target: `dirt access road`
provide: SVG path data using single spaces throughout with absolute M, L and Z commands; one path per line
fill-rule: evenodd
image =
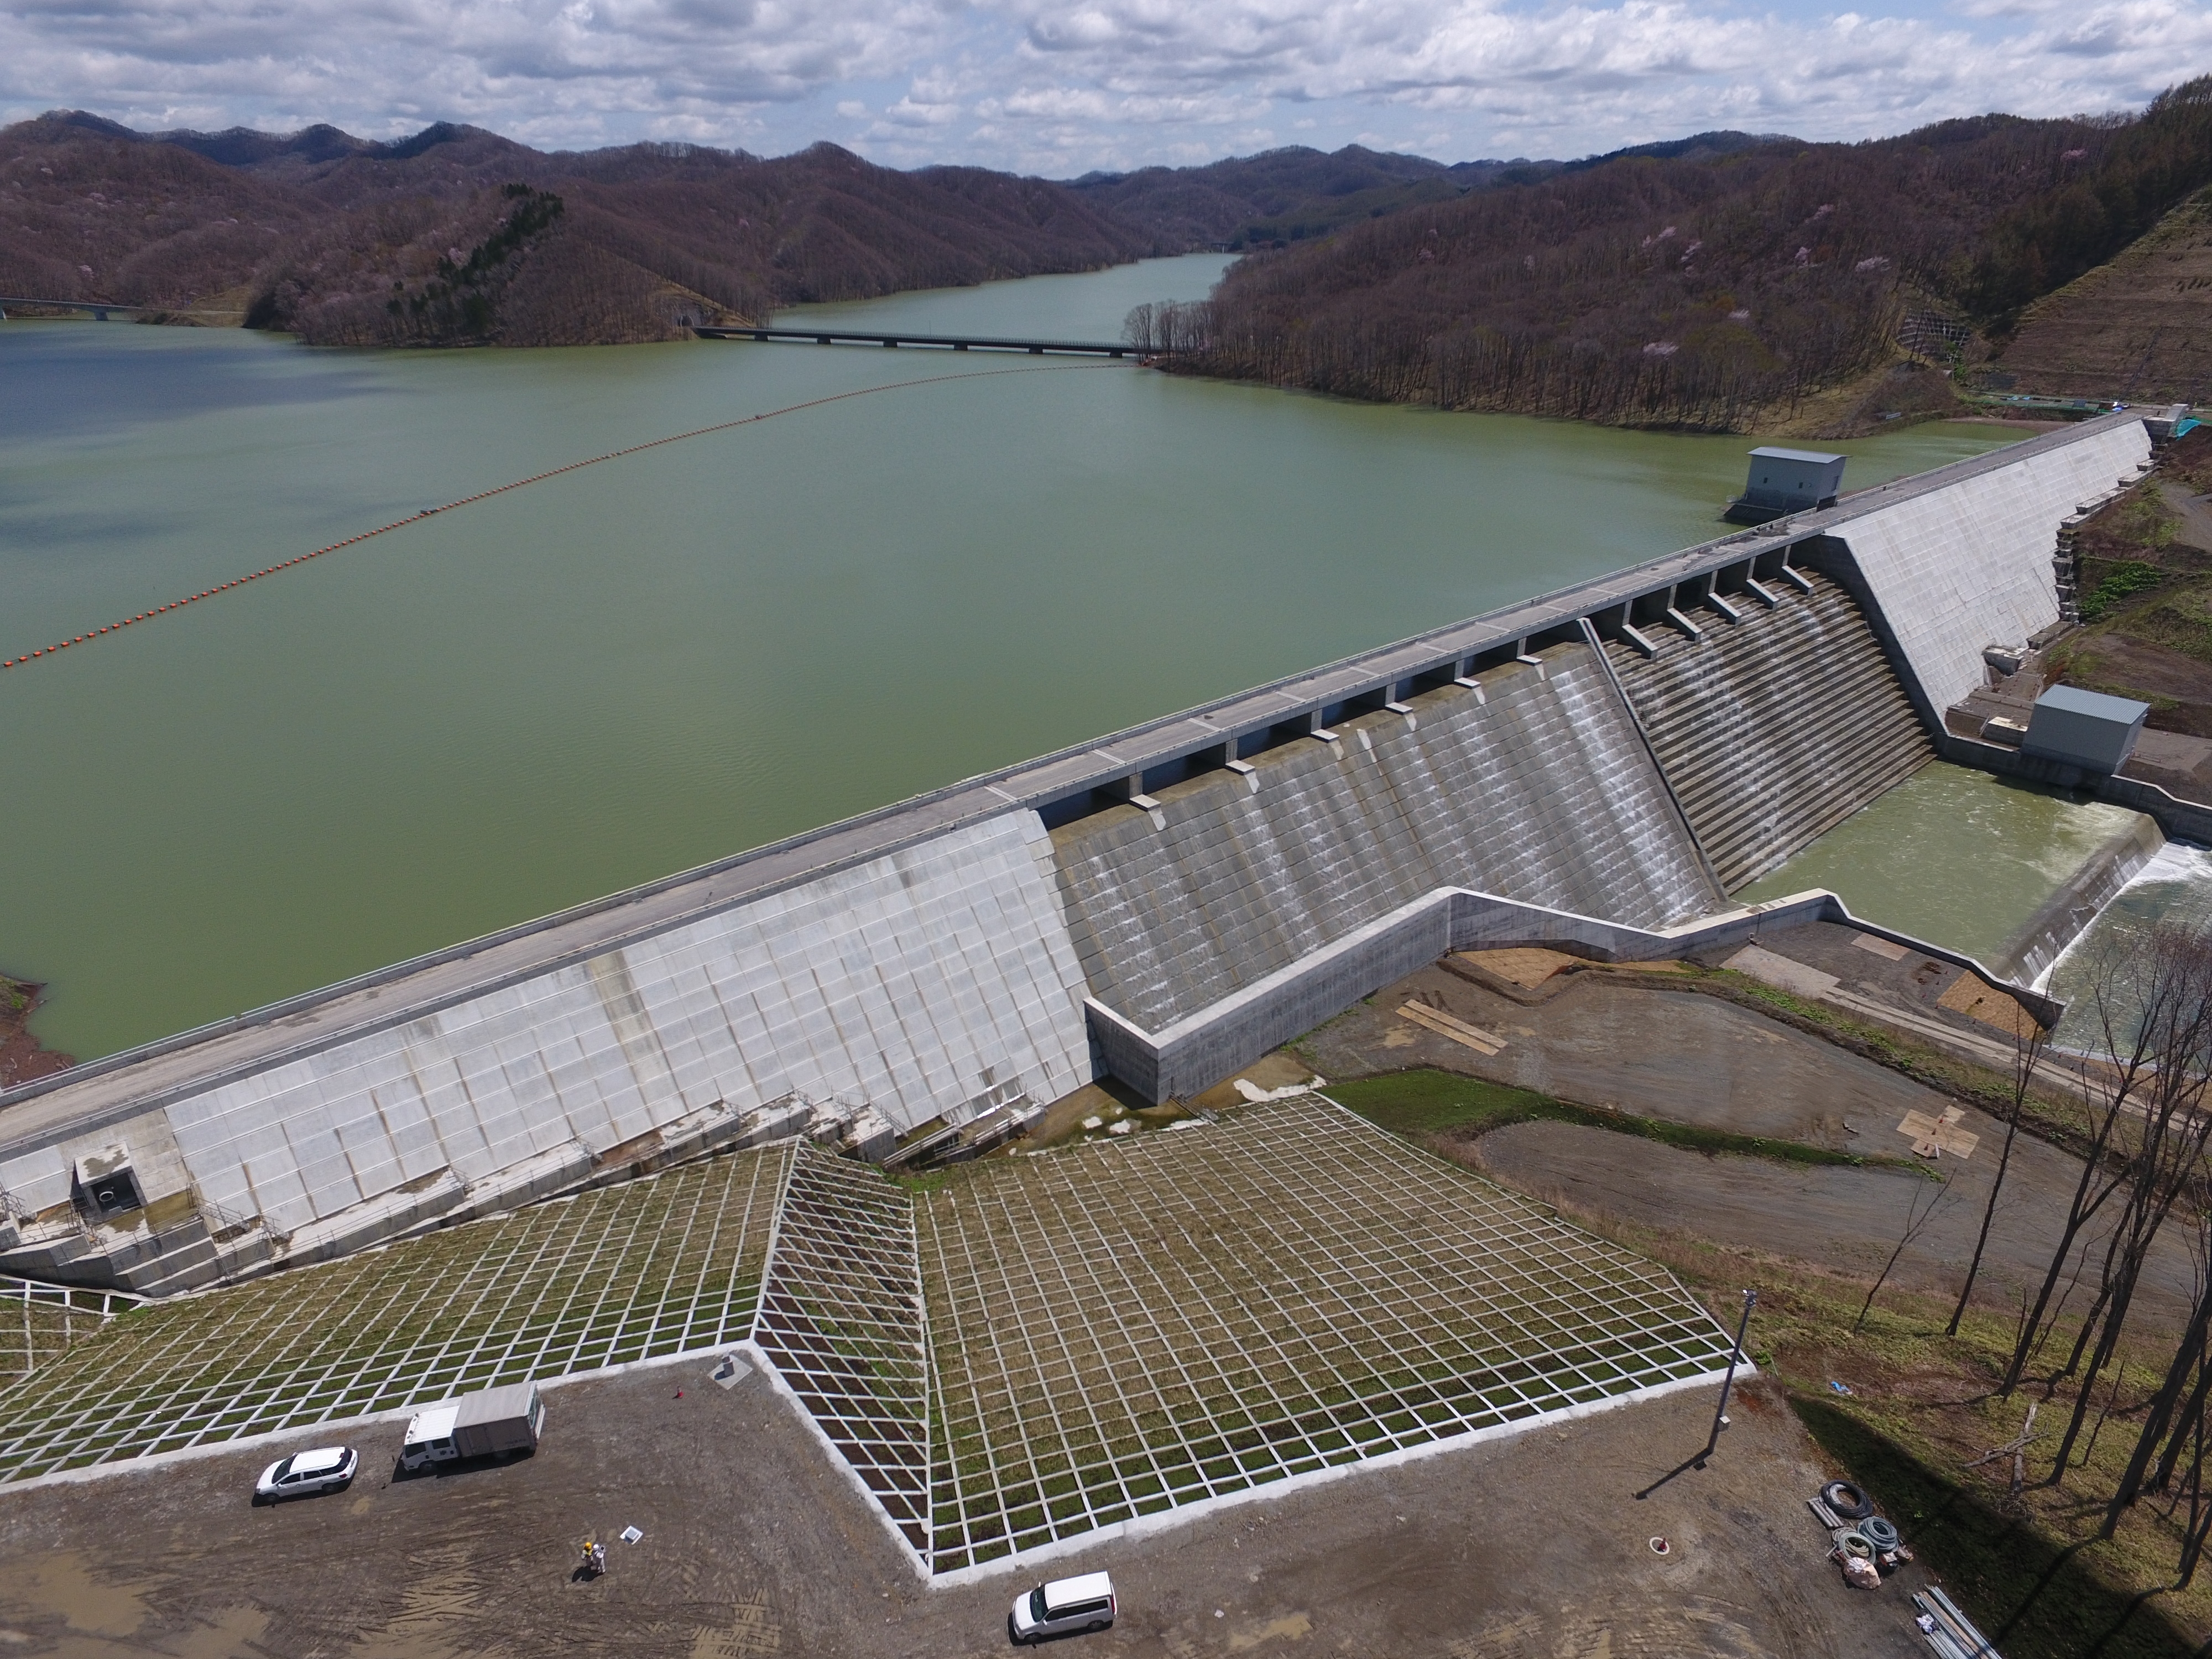
M 1302 1044 L 1324 1078 L 1346 1079 L 1420 1066 L 1448 1070 L 1645 1116 L 1866 1156 L 1905 1158 L 1913 1142 L 1897 1127 L 1909 1111 L 1938 1117 L 1956 1103 L 1871 1061 L 1716 997 L 1615 984 L 1599 975 L 1577 975 L 1547 1001 L 1527 1006 L 1434 966 L 1407 975 Z M 1601 1129 L 1539 1122 L 1437 1141 L 1442 1152 L 1574 1213 L 1751 1248 L 1870 1278 L 1882 1266 L 1926 1177 L 1910 1170 L 1790 1165 L 1748 1157 L 1711 1157 Z M 2078 1160 L 2024 1133 L 2017 1139 L 1975 1299 L 1993 1308 L 2015 1305 L 2019 1286 L 2039 1285 L 2080 1174 Z M 1955 1294 L 1960 1265 L 1971 1255 L 2004 1132 L 1987 1115 L 1963 1107 L 1957 1127 L 1979 1139 L 1968 1158 L 1940 1157 L 1930 1168 L 1953 1184 L 1941 1213 L 1898 1263 L 1896 1285 Z M 2174 1325 L 2185 1315 L 2194 1279 L 2187 1249 L 2179 1235 L 2162 1237 L 2148 1267 L 2135 1318 Z M 1407 1000 L 1423 1001 L 1507 1040 L 1499 1054 L 1486 1057 L 1399 1015 Z
M 252 1475 L 283 1448 L 224 1455 L 88 1481 L 0 1494 L 0 1535 L 10 1568 L 0 1587 L 0 1652 L 83 1659 L 462 1659 L 580 1653 L 719 1659 L 775 1655 L 975 1656 L 1006 1653 L 1006 1606 L 1043 1571 L 1011 1572 L 956 1589 L 925 1589 L 868 1509 L 760 1376 L 725 1392 L 688 1363 L 564 1387 L 549 1395 L 547 1440 L 534 1459 L 394 1485 L 388 1474 L 398 1425 L 356 1432 L 370 1454 L 353 1491 L 270 1510 L 248 1504 Z M 1702 1389 L 1224 1510 L 1146 1537 L 1103 1542 L 1054 1565 L 1053 1574 L 1110 1568 L 1124 1610 L 1115 1630 L 1042 1649 L 1063 1656 L 1316 1656 L 1543 1659 L 1615 1656 L 1887 1659 L 1912 1651 L 1905 1583 L 1869 1595 L 1844 1588 L 1802 1501 L 1821 1477 L 1796 1419 L 1753 1383 L 1717 1458 L 1638 1504 L 1630 1495 L 1703 1443 L 1712 1403 Z M 587 1528 L 610 1540 L 606 1577 L 572 1583 L 569 1564 Z M 612 1537 L 630 1524 L 645 1534 L 635 1546 Z

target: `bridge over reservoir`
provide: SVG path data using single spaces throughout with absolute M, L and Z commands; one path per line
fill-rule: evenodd
M 8 308 L 72 311 L 85 313 L 101 323 L 108 320 L 111 313 L 129 316 L 175 317 L 181 316 L 234 318 L 244 315 L 241 311 L 211 311 L 186 307 L 148 306 L 99 301 L 66 300 L 0 295 L 0 321 L 7 320 Z
M 961 351 L 976 350 L 1041 355 L 1072 355 L 1121 358 L 1143 355 L 1127 343 L 1021 339 L 992 337 L 890 333 L 827 328 L 787 328 L 729 325 L 694 325 L 693 332 L 699 338 L 834 345 L 863 345 L 889 348 L 911 347 Z
M 998 1125 L 1109 1075 L 1152 1100 L 1192 1096 L 1447 951 L 1538 942 L 1635 960 L 1745 938 L 1828 912 L 1826 894 L 1746 910 L 1730 897 L 1936 756 L 1993 772 L 2022 772 L 2021 752 L 1948 730 L 1945 713 L 1985 683 L 1984 647 L 2024 641 L 2061 621 L 2060 527 L 2145 471 L 2153 441 L 2142 416 L 2123 412 L 2083 422 L 921 795 L 906 801 L 0 1093 L 0 1273 L 157 1294 L 304 1263 L 730 1147 L 804 1133 L 878 1156 L 902 1137 Z M 2153 816 L 2169 832 L 2212 841 L 2212 816 L 2134 780 L 2051 777 Z

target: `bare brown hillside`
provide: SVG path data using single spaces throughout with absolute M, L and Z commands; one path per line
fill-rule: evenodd
M 2019 391 L 2047 395 L 2137 401 L 2200 401 L 2212 391 L 2212 189 L 2206 189 L 2175 208 L 2154 229 L 2116 258 L 2030 307 L 1996 365 Z
M 1813 400 L 1854 388 L 1840 430 L 1941 409 L 1949 399 L 1887 374 L 1906 335 L 2005 335 L 2028 305 L 2112 259 L 2212 179 L 2212 76 L 2169 89 L 2137 116 L 2033 121 L 1995 114 L 1854 145 L 1759 140 L 1722 151 L 1606 157 L 1359 222 L 1325 239 L 1241 260 L 1206 305 L 1157 309 L 1139 319 L 1192 370 L 1366 398 L 1661 426 L 1743 430 L 1797 418 Z
M 1148 241 L 1060 184 L 968 168 L 896 172 L 826 144 L 775 160 L 690 146 L 647 144 L 582 154 L 544 154 L 477 129 L 440 125 L 396 144 L 371 143 L 324 127 L 283 137 L 256 133 L 142 135 L 96 118 L 64 112 L 0 131 L 0 294 L 236 311 L 322 343 L 578 343 L 667 337 L 693 322 L 803 301 L 865 298 L 903 289 L 1100 268 L 1147 252 Z

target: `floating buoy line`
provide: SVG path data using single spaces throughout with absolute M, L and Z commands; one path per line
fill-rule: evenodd
M 294 567 L 418 523 L 424 519 L 471 505 L 580 470 L 654 449 L 845 400 L 921 386 L 1001 375 L 1074 371 L 1109 367 L 1100 363 L 1077 363 L 960 372 L 851 390 L 666 436 L 571 463 L 416 513 L 192 594 L 0 663 L 0 671 L 9 670 L 219 595 Z

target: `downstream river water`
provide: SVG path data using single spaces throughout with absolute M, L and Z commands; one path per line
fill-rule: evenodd
M 237 331 L 11 321 L 0 333 L 0 661 L 472 492 L 649 439 L 866 388 L 887 388 L 582 470 L 435 517 L 0 676 L 0 968 L 53 986 L 35 1027 L 49 1044 L 93 1057 L 1707 538 L 1743 475 L 1747 439 L 1682 437 L 1349 404 L 1077 361 L 731 343 L 542 351 L 336 352 Z M 1205 257 L 836 308 L 899 327 L 1112 338 L 1136 301 L 1201 296 L 1225 262 Z M 2005 442 L 2000 428 L 1948 424 L 1848 445 L 1855 488 Z

